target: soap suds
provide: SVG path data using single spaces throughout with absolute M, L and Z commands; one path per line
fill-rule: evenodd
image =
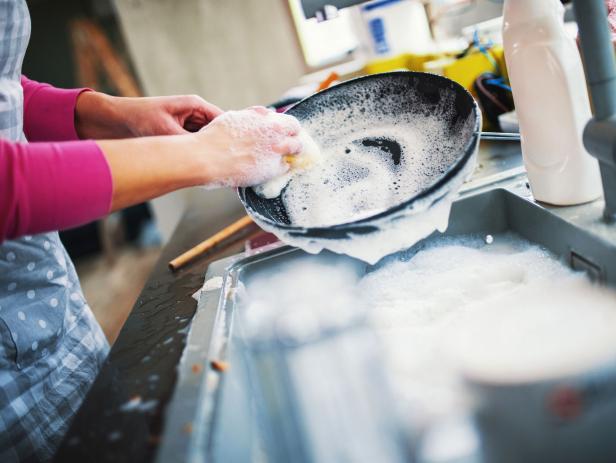
M 313 335 L 326 327 L 342 324 L 350 319 L 354 318 L 359 311 L 359 301 L 354 292 L 348 290 L 357 286 L 363 270 L 361 266 L 342 262 L 337 263 L 322 260 L 318 257 L 310 257 L 281 264 L 271 271 L 257 276 L 244 288 L 240 288 L 240 297 L 247 309 L 244 314 L 244 320 L 248 335 L 268 337 L 275 335 L 292 335 L 297 338 Z
M 289 171 L 262 184 L 254 187 L 255 192 L 262 197 L 271 199 L 280 195 L 282 191 L 294 176 L 297 176 L 307 170 L 315 167 L 323 161 L 323 156 L 320 148 L 315 141 L 304 128 L 299 133 L 298 137 L 302 145 L 302 151 L 297 155 L 285 157 L 285 161 L 290 165 Z
M 419 413 L 438 416 L 467 406 L 462 386 L 462 374 L 499 381 L 535 380 L 578 372 L 598 362 L 616 358 L 616 292 L 592 285 L 586 278 L 564 266 L 545 250 L 514 235 L 494 235 L 492 244 L 485 244 L 484 237 L 440 238 L 434 240 L 411 258 L 393 259 L 363 279 L 360 286 L 362 296 L 372 308 L 373 322 L 385 345 L 398 394 Z
M 222 139 L 228 142 L 225 148 L 228 153 L 228 162 L 233 164 L 233 178 L 219 178 L 217 182 L 206 185 L 206 189 L 225 187 L 247 186 L 258 185 L 269 179 L 280 176 L 287 172 L 289 167 L 280 153 L 276 152 L 276 148 L 292 133 L 296 134 L 300 132 L 301 128 L 296 118 L 286 114 L 279 114 L 261 107 L 256 107 L 238 111 L 227 111 L 214 119 L 202 130 L 215 131 L 220 131 Z M 242 162 L 241 157 L 250 151 L 257 162 Z M 214 164 L 212 168 L 217 169 Z
M 469 405 L 464 386 L 464 377 L 472 376 L 500 382 L 532 381 L 578 373 L 597 364 L 616 359 L 616 292 L 593 284 L 561 263 L 548 251 L 513 234 L 492 234 L 491 244 L 486 244 L 485 235 L 432 238 L 409 250 L 389 257 L 373 268 L 356 261 L 309 256 L 276 266 L 271 271 L 261 272 L 248 283 L 243 301 L 246 316 L 253 333 L 274 337 L 280 328 L 296 337 L 314 337 L 332 324 L 343 326 L 354 316 L 367 312 L 378 335 L 395 392 L 417 424 L 466 411 Z
M 462 161 L 474 132 L 476 121 L 472 112 L 465 118 L 458 120 L 455 115 L 455 95 L 451 89 L 440 89 L 435 104 L 422 103 L 422 89 L 406 86 L 403 91 L 409 95 L 408 100 L 376 83 L 355 89 L 354 98 L 336 99 L 336 95 L 321 102 L 319 109 L 300 119 L 304 129 L 312 135 L 321 148 L 323 161 L 293 174 L 280 195 L 291 226 L 314 228 L 351 223 L 372 217 L 408 201 L 437 184 L 457 162 L 463 162 L 461 168 L 444 184 L 414 202 L 405 209 L 369 223 L 375 230 L 369 233 L 354 233 L 351 226 L 347 239 L 316 239 L 305 234 L 302 228 L 290 232 L 271 225 L 257 216 L 252 217 L 261 227 L 275 234 L 283 241 L 315 254 L 324 248 L 374 263 L 384 256 L 406 248 L 437 230 L 446 230 L 451 204 L 464 181 L 472 175 L 476 162 L 477 146 L 469 157 Z M 416 106 L 409 108 L 408 101 L 418 101 Z
M 306 227 L 322 227 L 352 222 L 380 213 L 413 197 L 433 184 L 454 162 L 463 150 L 462 143 L 455 137 L 451 137 L 444 122 L 433 116 L 415 117 L 413 123 L 404 123 L 394 120 L 381 120 L 377 126 L 365 127 L 360 131 L 354 126 L 345 133 L 338 131 L 336 140 L 328 140 L 324 143 L 323 156 L 325 161 L 292 177 L 282 196 L 291 224 Z

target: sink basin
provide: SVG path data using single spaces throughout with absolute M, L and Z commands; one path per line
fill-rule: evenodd
M 223 276 L 220 287 L 210 284 L 210 290 L 203 293 L 191 330 L 180 371 L 180 378 L 168 412 L 163 442 L 158 457 L 159 461 L 191 459 L 217 462 L 232 461 L 253 461 L 259 455 L 263 455 L 263 436 L 254 425 L 255 391 L 241 368 L 232 368 L 239 362 L 234 347 L 234 318 L 239 306 L 235 294 L 236 289 L 264 271 L 285 262 L 313 257 L 298 249 L 282 246 L 251 257 L 237 256 L 212 264 L 207 272 L 206 282 Z M 602 284 L 616 287 L 616 228 L 604 224 L 600 219 L 603 206 L 601 200 L 589 205 L 564 208 L 545 207 L 532 201 L 524 177 L 518 176 L 503 181 L 496 185 L 483 183 L 469 184 L 453 206 L 446 235 L 515 233 L 550 250 L 573 269 L 586 272 L 591 279 Z M 346 256 L 324 252 L 318 257 L 336 262 L 346 261 L 361 268 L 368 265 Z M 208 361 L 215 360 L 231 361 L 232 367 L 228 372 L 221 373 Z M 205 374 L 194 375 L 194 365 L 203 365 Z M 192 423 L 192 432 L 188 434 L 182 431 L 187 423 Z

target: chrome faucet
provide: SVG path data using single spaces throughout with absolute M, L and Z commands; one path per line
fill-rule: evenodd
M 579 28 L 580 39 L 586 77 L 592 99 L 594 116 L 587 124 L 584 133 L 584 143 L 589 153 L 599 160 L 605 200 L 604 219 L 611 223 L 616 221 L 616 65 L 604 0 L 573 0 L 574 11 Z

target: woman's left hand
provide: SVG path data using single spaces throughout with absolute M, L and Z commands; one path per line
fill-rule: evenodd
M 83 139 L 112 139 L 164 135 L 175 135 L 198 131 L 223 112 L 220 108 L 195 95 L 134 98 L 115 97 L 96 92 L 84 92 L 78 97 L 76 109 L 76 127 L 79 137 Z

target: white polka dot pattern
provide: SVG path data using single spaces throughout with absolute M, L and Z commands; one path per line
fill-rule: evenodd
M 42 410 L 40 404 L 40 391 L 36 397 L 31 389 L 33 384 L 43 383 L 42 390 L 52 389 L 59 392 L 57 401 L 63 401 L 65 397 L 71 397 L 71 407 L 76 409 L 89 387 L 90 378 L 94 379 L 108 351 L 108 344 L 82 295 L 74 268 L 57 235 L 52 233 L 32 236 L 29 241 L 24 239 L 10 240 L 0 243 L 0 361 L 13 366 L 9 368 L 0 367 L 0 384 L 12 384 L 10 388 L 1 391 L 8 395 L 9 404 L 18 401 L 30 412 L 41 415 L 50 413 L 48 409 Z M 66 429 L 65 421 L 73 415 L 51 417 L 49 423 L 37 423 L 28 439 L 40 431 L 44 436 L 52 436 L 56 429 Z M 10 433 L 10 429 L 19 429 L 19 423 L 13 420 L 0 427 Z M 54 380 L 56 370 L 62 370 L 62 377 L 68 379 L 59 386 Z M 2 431 L 2 439 L 11 439 Z M 26 376 L 28 381 L 17 380 Z M 0 13 L 4 3 L 0 0 Z

